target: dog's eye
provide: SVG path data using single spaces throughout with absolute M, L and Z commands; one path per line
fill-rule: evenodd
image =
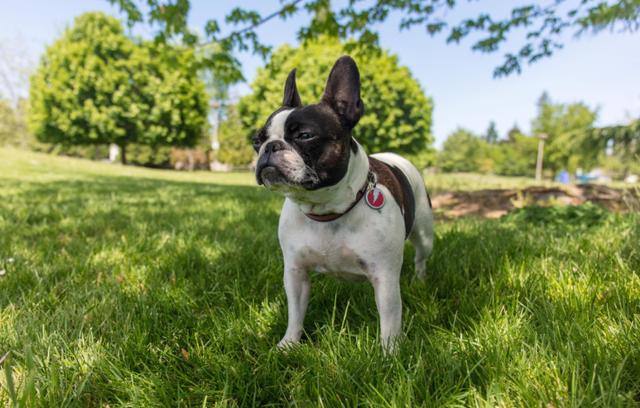
M 253 146 L 256 151 L 259 150 L 260 147 L 262 143 L 262 138 L 260 134 L 257 134 L 252 137 L 252 142 Z
M 308 140 L 314 137 L 313 136 L 310 132 L 300 132 L 297 137 L 297 139 L 302 140 Z

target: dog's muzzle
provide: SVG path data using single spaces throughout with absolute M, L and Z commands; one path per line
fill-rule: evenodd
M 287 178 L 279 168 L 278 163 L 278 156 L 277 152 L 281 152 L 287 148 L 282 141 L 273 141 L 265 145 L 264 149 L 258 160 L 256 167 L 256 178 L 259 185 L 265 184 L 265 182 L 272 184 L 278 182 L 286 182 Z

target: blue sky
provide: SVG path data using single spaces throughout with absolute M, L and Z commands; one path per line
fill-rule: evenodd
M 429 96 L 434 99 L 433 130 L 438 147 L 449 133 L 457 127 L 464 127 L 477 132 L 484 132 L 490 120 L 495 120 L 500 134 L 504 134 L 515 122 L 527 132 L 535 110 L 535 101 L 545 89 L 554 101 L 563 102 L 582 101 L 593 107 L 599 107 L 599 125 L 625 123 L 632 117 L 640 117 L 640 33 L 602 33 L 596 36 L 585 35 L 577 39 L 568 34 L 565 39 L 565 48 L 551 58 L 525 68 L 523 74 L 501 79 L 493 79 L 492 71 L 502 60 L 502 54 L 480 54 L 471 51 L 469 41 L 458 45 L 446 45 L 443 37 L 429 37 L 420 29 L 398 32 L 396 17 L 379 27 L 382 45 L 398 55 L 401 63 L 408 66 Z M 4 3 L 0 17 L 0 41 L 13 41 L 36 61 L 45 48 L 72 22 L 74 17 L 86 11 L 99 10 L 118 16 L 118 11 L 105 0 L 37 0 L 23 1 L 9 0 Z M 193 0 L 189 23 L 200 30 L 209 17 L 221 18 L 233 7 L 238 6 L 257 9 L 266 14 L 276 9 L 279 3 L 275 0 L 229 1 Z M 300 23 L 274 19 L 259 29 L 264 42 L 276 46 L 284 43 L 295 44 L 295 32 Z M 463 8 L 447 17 L 454 21 L 482 10 L 505 13 L 517 2 L 479 1 L 465 4 Z M 247 54 L 240 54 L 245 75 L 249 82 L 253 79 L 256 69 L 263 63 L 260 58 Z M 248 84 L 240 84 L 234 90 L 241 95 L 250 91 Z M 307 17 L 299 16 L 296 21 L 306 21 Z M 507 49 L 513 50 L 517 43 L 513 42 Z

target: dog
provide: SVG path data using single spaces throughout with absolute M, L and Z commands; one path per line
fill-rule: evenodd
M 288 322 L 286 332 L 277 347 L 284 348 L 299 343 L 310 293 L 310 272 L 317 272 L 343 278 L 369 281 L 373 285 L 380 322 L 380 339 L 385 352 L 394 351 L 401 331 L 402 309 L 400 281 L 405 239 L 410 239 L 415 249 L 415 269 L 418 280 L 425 280 L 427 258 L 432 251 L 434 231 L 431 203 L 420 172 L 407 160 L 396 154 L 382 153 L 369 156 L 351 134 L 364 112 L 364 104 L 360 97 L 360 74 L 355 62 L 350 56 L 343 56 L 336 61 L 329 75 L 320 103 L 304 106 L 297 90 L 295 68 L 290 72 L 285 83 L 282 105 L 270 115 L 265 124 L 253 137 L 253 146 L 258 155 L 256 170 L 257 183 L 271 190 L 283 193 L 285 198 L 279 221 L 278 236 L 284 260 L 284 286 L 287 298 Z

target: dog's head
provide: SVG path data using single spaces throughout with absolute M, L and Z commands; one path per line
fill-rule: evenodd
M 357 147 L 351 136 L 352 130 L 363 114 L 364 108 L 360 95 L 360 81 L 358 69 L 354 60 L 346 55 L 336 61 L 329 75 L 324 93 L 319 103 L 311 105 L 303 106 L 296 86 L 295 69 L 290 72 L 285 84 L 282 106 L 269 116 L 265 124 L 253 138 L 253 145 L 258 155 L 256 170 L 257 182 L 269 188 L 284 190 L 315 190 L 338 183 L 346 174 L 352 148 Z

